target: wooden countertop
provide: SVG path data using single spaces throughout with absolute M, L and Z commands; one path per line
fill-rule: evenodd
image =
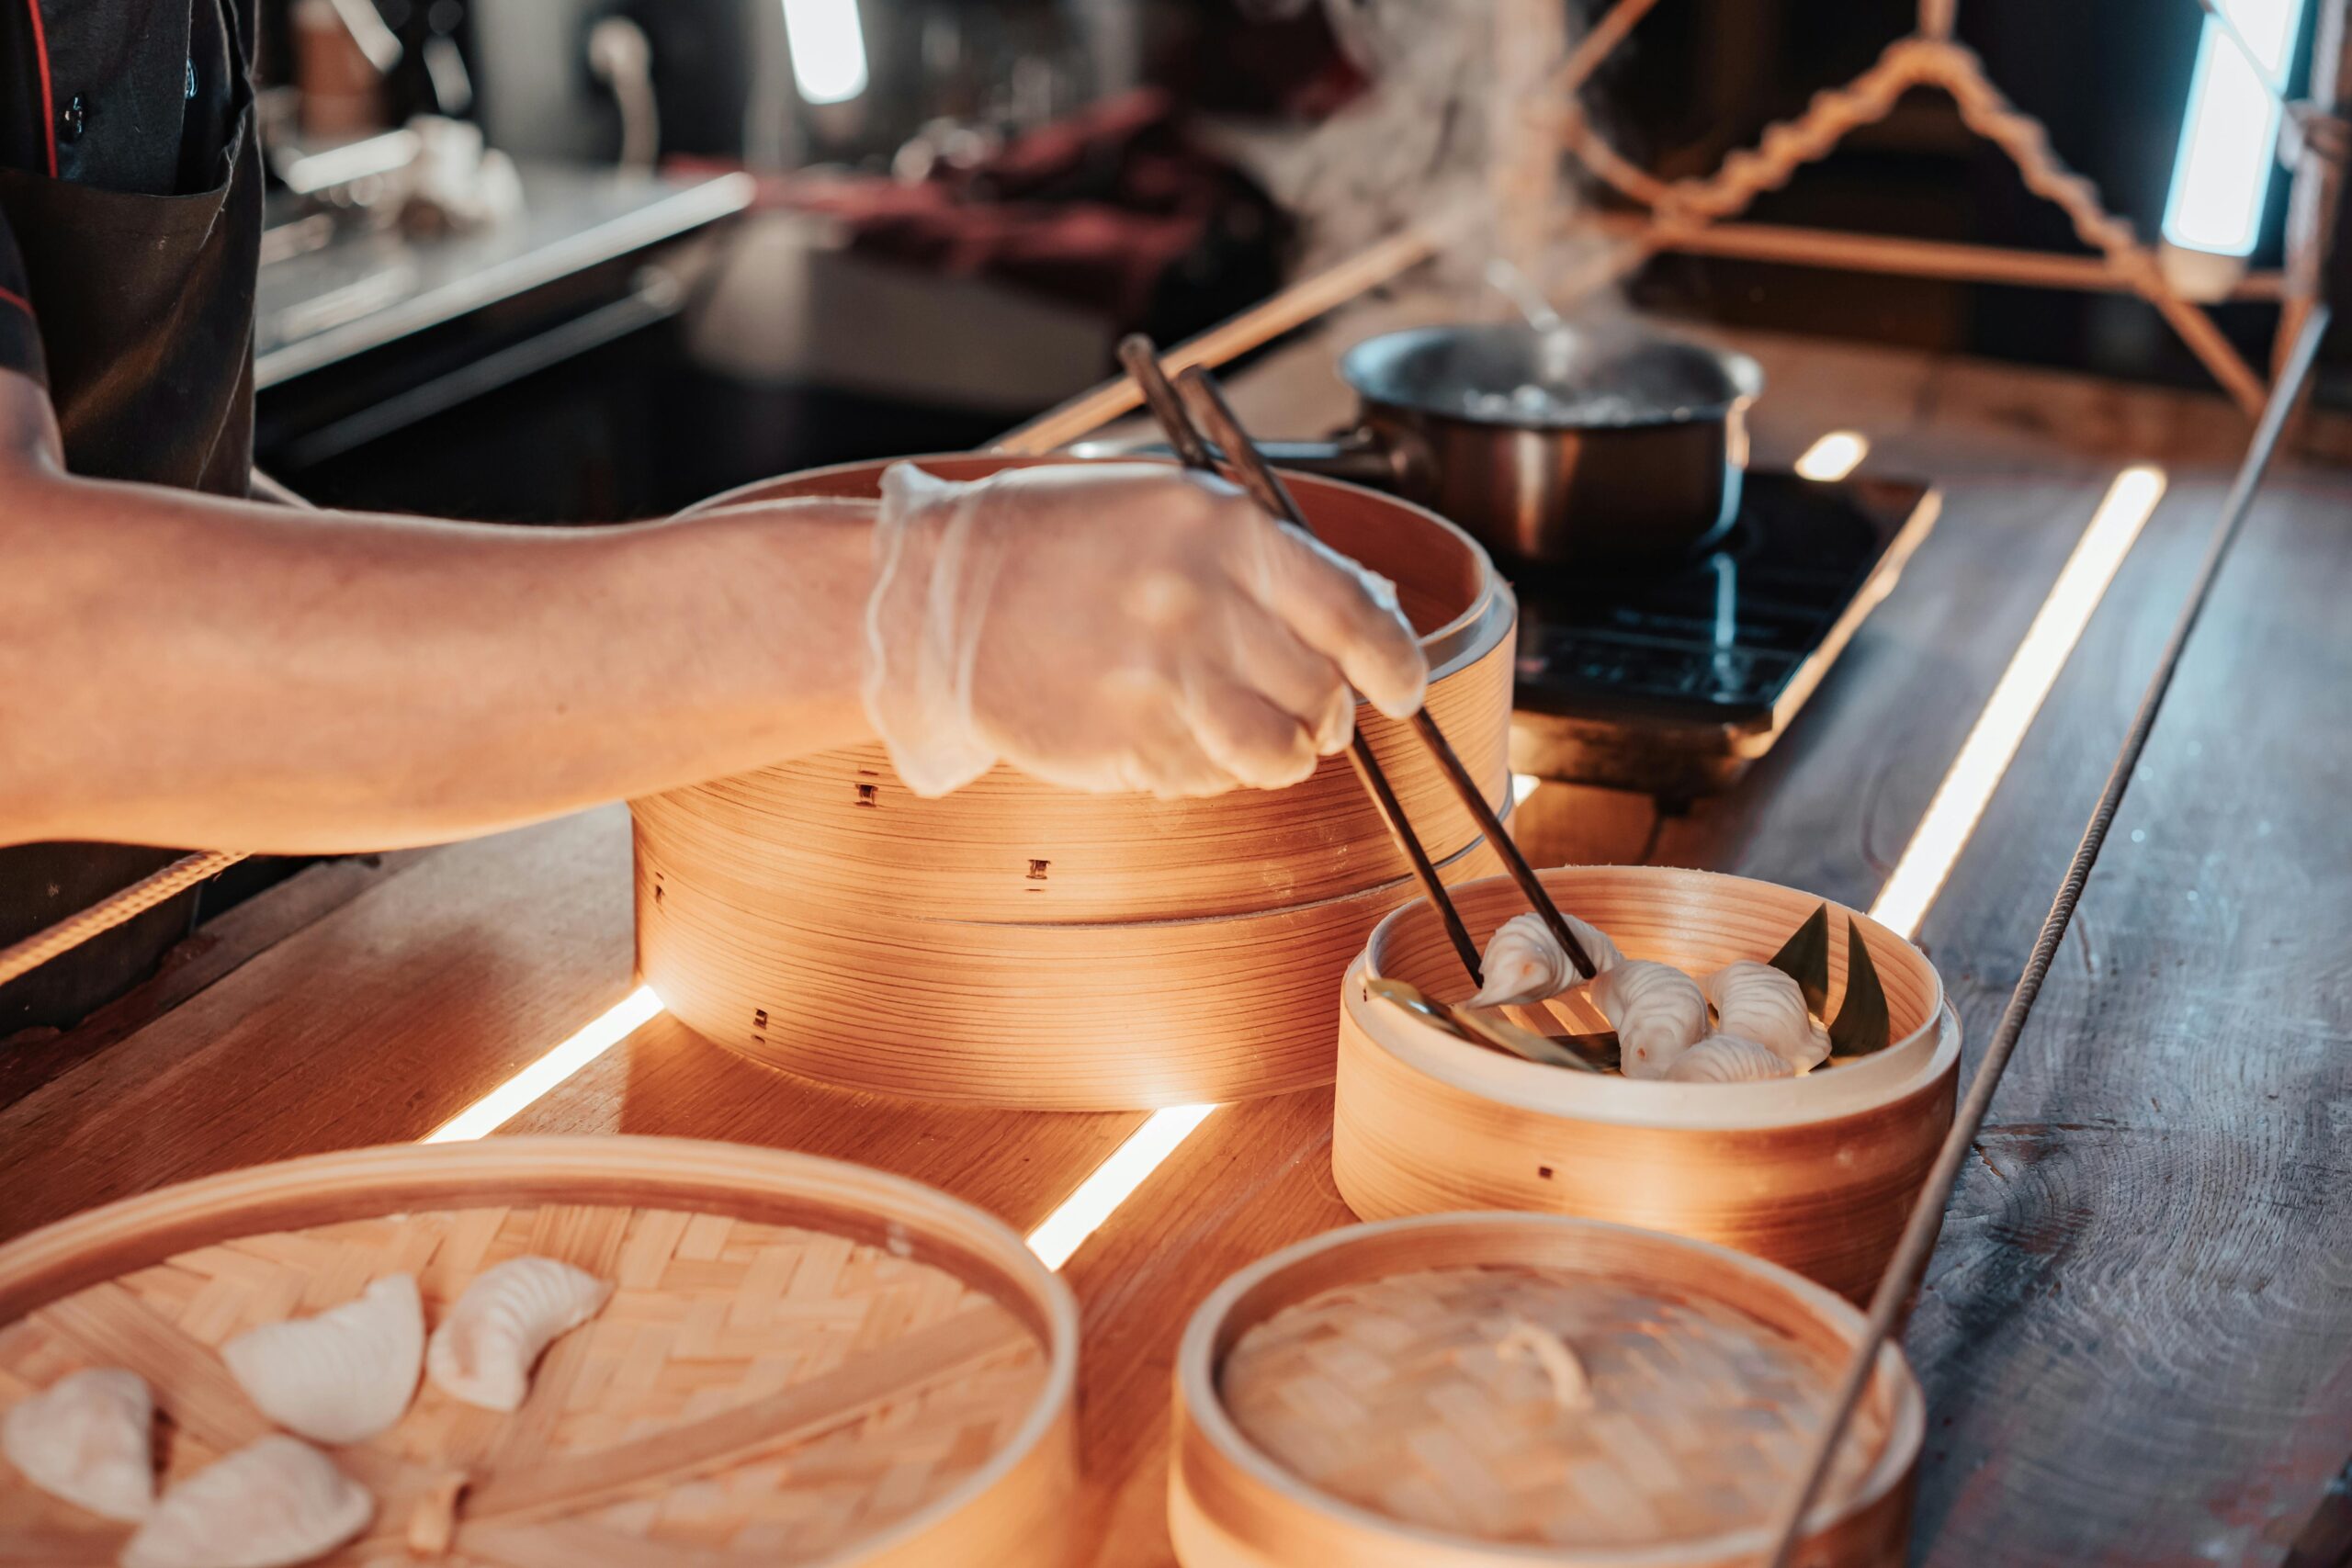
M 2351 691 L 2352 478 L 2290 468 L 2274 476 L 2222 581 L 1946 1226 L 1907 1344 L 1930 1401 L 1914 1556 L 1927 1563 L 2280 1562 L 2352 1452 L 2352 1016 L 2340 881 L 2352 861 L 2345 698 Z M 1537 861 L 1647 859 L 1736 871 L 1870 902 L 2116 468 L 2131 457 L 2166 463 L 2174 483 L 2074 655 L 1919 934 L 1951 985 L 1974 1054 L 1998 1015 L 2199 552 L 2244 424 L 2222 401 L 1834 345 L 1752 343 L 1775 380 L 1758 415 L 1758 462 L 1784 463 L 1820 430 L 1845 425 L 1872 437 L 1871 469 L 1930 476 L 1947 496 L 1939 525 L 1782 742 L 1737 792 L 1662 822 L 1641 798 L 1546 784 L 1521 810 L 1521 837 Z M 421 1137 L 632 988 L 628 821 L 616 807 L 468 845 L 316 867 L 205 928 L 150 986 L 71 1034 L 0 1050 L 0 1235 L 190 1176 L 308 1151 Z M 1219 1109 L 1069 1261 L 1084 1318 L 1082 1430 L 1102 1564 L 1169 1562 L 1162 1517 L 1170 1361 L 1182 1322 L 1219 1278 L 1274 1247 L 1349 1221 L 1329 1175 L 1329 1090 Z M 825 1089 L 744 1064 L 658 1015 L 503 1131 L 687 1134 L 841 1156 L 936 1183 L 1027 1229 L 1044 1218 L 1142 1118 L 943 1110 Z M 1345 414 L 1328 371 L 1334 343 L 1423 307 L 1407 301 L 1296 344 L 1238 381 L 1245 410 L 1267 433 L 1313 432 Z

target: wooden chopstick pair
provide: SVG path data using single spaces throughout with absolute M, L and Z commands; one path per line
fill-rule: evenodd
M 1121 342 L 1118 355 L 1181 461 L 1189 468 L 1216 473 L 1218 455 L 1193 423 L 1196 415 L 1240 485 L 1266 513 L 1312 536 L 1315 531 L 1280 478 L 1260 454 L 1213 377 L 1202 367 L 1189 368 L 1181 375 L 1182 397 L 1164 374 L 1150 339 L 1136 333 Z M 1412 716 L 1412 727 L 1519 886 L 1583 977 L 1596 973 L 1591 959 L 1425 705 Z M 1479 952 L 1359 727 L 1351 742 L 1350 757 L 1360 779 L 1444 923 L 1452 942 L 1474 985 L 1483 986 Z

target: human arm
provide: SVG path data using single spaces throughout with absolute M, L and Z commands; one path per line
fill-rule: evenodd
M 0 370 L 0 843 L 66 837 L 291 853 L 370 850 L 462 837 L 865 739 L 857 633 L 871 574 L 868 503 L 815 501 L 625 527 L 522 529 L 276 507 L 66 474 L 47 397 L 31 378 Z
M 1385 583 L 1262 515 L 1228 485 L 1162 468 L 1109 465 L 1005 474 L 965 487 L 899 470 L 877 529 L 871 502 L 814 501 L 728 509 L 669 523 L 593 529 L 516 529 L 275 507 L 69 476 L 40 388 L 0 371 L 0 843 L 61 836 L 299 853 L 372 849 L 465 836 L 881 735 L 910 782 L 929 794 L 955 787 L 998 760 L 1069 787 L 1182 795 L 1295 783 L 1350 739 L 1355 684 L 1392 715 L 1418 706 L 1427 670 Z

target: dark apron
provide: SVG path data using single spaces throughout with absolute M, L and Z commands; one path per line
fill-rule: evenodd
M 221 183 L 198 194 L 162 197 L 126 194 L 0 168 L 0 201 L 25 267 L 71 473 L 242 496 L 249 488 L 253 414 L 253 330 L 264 183 L 249 87 L 240 73 Z M 197 893 L 178 897 L 0 988 L 0 1040 L 27 1026 L 66 1026 L 139 981 L 193 923 Z M 43 929 L 177 858 L 178 852 L 110 845 L 55 844 L 0 848 L 0 946 Z M 231 7 L 221 6 L 222 26 L 235 26 Z

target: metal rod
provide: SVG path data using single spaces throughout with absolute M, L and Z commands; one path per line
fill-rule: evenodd
M 1381 818 L 1381 823 L 1414 867 L 1414 875 L 1446 923 L 1446 936 L 1453 939 L 1453 950 L 1470 973 L 1470 985 L 1487 985 L 1477 961 L 1477 946 L 1451 898 L 1446 898 L 1446 886 L 1397 797 L 1361 728 L 1348 739 L 1348 761 Z M 1139 331 L 1120 341 L 1120 359 L 1156 420 L 1184 467 L 1216 473 L 1216 459 L 1159 364 L 1159 354 Z
M 1349 755 L 1358 777 L 1392 837 L 1408 858 L 1421 886 L 1438 908 L 1457 953 L 1476 987 L 1484 986 L 1479 952 L 1445 890 L 1444 886 L 1359 727 L 1351 735 Z M 1145 402 L 1185 468 L 1204 472 L 1217 472 L 1214 455 L 1162 368 L 1154 344 L 1147 335 L 1131 334 L 1118 344 L 1118 358 L 1136 382 Z
M 1134 333 L 1120 341 L 1116 355 L 1139 389 L 1149 412 L 1184 468 L 1212 474 L 1217 470 L 1215 455 L 1196 427 L 1159 363 L 1157 347 L 1148 335 Z
M 2273 388 L 2194 581 L 2006 1010 L 1908 1218 L 1898 1247 L 1874 1292 L 1864 1329 L 1806 1466 L 1801 1485 L 1776 1515 L 1770 1568 L 1788 1568 L 1853 1409 L 1869 1383 L 1877 1358 L 1922 1280 L 1953 1187 L 2022 1032 L 2141 757 L 2185 649 L 2314 360 L 2329 312 L 2315 307 Z
M 1503 861 L 1526 898 L 1569 956 L 1579 976 L 1588 978 L 1598 972 L 1579 939 L 1565 919 L 1453 748 L 1424 707 L 1413 716 L 1412 728 L 1436 759 L 1455 793 Z M 1210 375 L 1198 367 L 1184 371 L 1180 383 L 1243 485 L 1268 511 L 1311 535 L 1313 530 L 1278 475 L 1261 455 Z

